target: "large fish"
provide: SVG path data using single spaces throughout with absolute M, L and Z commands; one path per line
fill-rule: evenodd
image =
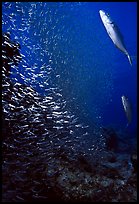
M 110 17 L 108 13 L 104 13 L 106 12 L 102 10 L 99 11 L 101 19 L 105 27 L 107 32 L 111 39 L 118 49 L 120 49 L 128 58 L 130 64 L 132 67 L 132 63 L 131 58 L 124 44 L 123 38 L 117 26 L 116 25 Z
M 132 110 L 131 105 L 127 97 L 123 95 L 122 98 L 121 96 L 123 106 L 126 114 L 127 120 L 128 118 L 128 124 L 131 123 L 132 117 Z

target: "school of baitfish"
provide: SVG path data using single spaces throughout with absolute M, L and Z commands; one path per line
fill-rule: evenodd
M 11 196 L 12 201 L 23 200 L 26 183 L 27 181 L 33 180 L 35 186 L 38 181 L 37 177 L 33 178 L 33 176 L 28 177 L 31 173 L 31 169 L 36 168 L 32 170 L 36 176 L 38 171 L 43 172 L 45 168 L 50 169 L 50 173 L 46 176 L 50 176 L 57 173 L 58 169 L 56 168 L 57 158 L 62 158 L 66 151 L 66 156 L 74 160 L 80 152 L 84 155 L 96 155 L 95 158 L 102 156 L 97 154 L 98 149 L 103 150 L 105 146 L 105 142 L 103 136 L 98 137 L 100 130 L 96 131 L 96 127 L 92 133 L 94 136 L 94 140 L 89 139 L 89 133 L 88 126 L 79 123 L 77 117 L 67 109 L 66 102 L 63 97 L 59 88 L 50 86 L 51 72 L 51 67 L 44 65 L 38 74 L 38 75 L 48 83 L 44 85 L 47 91 L 47 95 L 45 96 L 40 95 L 32 86 L 27 85 L 26 80 L 23 84 L 17 79 L 18 74 L 24 81 L 25 79 L 24 75 L 20 73 L 18 66 L 21 58 L 25 60 L 24 56 L 20 52 L 19 46 L 12 42 L 9 34 L 3 34 L 2 51 L 3 49 L 2 58 L 3 62 L 2 71 L 2 133 L 3 141 L 2 145 L 3 155 L 3 163 L 2 167 L 3 177 L 3 200 L 9 201 Z M 17 190 L 16 190 L 17 182 L 19 190 L 21 188 L 23 192 L 21 197 Z M 35 67 L 30 71 L 36 76 Z M 14 81 L 9 77 L 15 74 Z M 11 190 L 8 185 L 13 186 Z M 32 194 L 36 194 L 31 190 Z M 40 181 L 41 185 L 43 181 Z M 96 142 L 95 139 L 95 134 L 96 136 Z

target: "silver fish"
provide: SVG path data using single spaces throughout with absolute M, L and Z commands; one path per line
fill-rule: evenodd
M 128 124 L 131 123 L 132 117 L 132 110 L 131 105 L 127 97 L 123 95 L 122 98 L 121 96 L 123 106 L 126 114 L 127 120 L 128 118 Z
M 118 49 L 122 51 L 128 58 L 130 64 L 132 67 L 132 63 L 131 58 L 128 52 L 125 47 L 124 43 L 123 38 L 118 28 L 111 18 L 110 18 L 109 14 L 102 10 L 100 10 L 99 13 L 102 21 L 104 25 L 109 36 Z

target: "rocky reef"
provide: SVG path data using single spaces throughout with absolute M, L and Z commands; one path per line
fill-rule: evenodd
M 58 169 L 63 168 L 62 172 L 57 175 L 55 179 L 56 183 L 52 188 L 57 192 L 57 190 L 62 191 L 62 200 L 67 201 L 82 201 L 87 202 L 85 201 L 100 202 L 135 202 L 137 198 L 136 185 L 136 172 L 133 173 L 133 168 L 129 161 L 128 155 L 117 155 L 110 152 L 107 152 L 104 158 L 96 164 L 91 165 L 88 161 L 88 171 L 85 167 L 88 160 L 84 158 L 86 164 L 78 159 L 75 163 L 71 166 L 69 162 L 63 163 L 60 160 Z
M 45 162 L 44 157 L 39 155 L 34 155 L 34 161 L 32 164 L 33 158 L 28 158 L 28 162 L 27 160 L 21 168 L 17 167 L 19 160 L 15 163 L 11 164 L 11 167 L 7 169 L 7 165 L 4 169 L 3 190 L 3 201 L 47 201 L 64 201 L 105 202 L 137 202 L 137 175 L 129 159 L 129 155 L 117 155 L 111 152 L 107 152 L 105 156 L 95 164 L 91 163 L 88 158 L 84 156 L 79 154 L 75 160 L 69 158 L 64 150 L 60 150 L 56 152 L 58 156 L 56 159 L 56 154 L 49 162 Z

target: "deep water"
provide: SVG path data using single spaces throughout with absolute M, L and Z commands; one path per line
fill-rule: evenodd
M 91 2 L 2 2 L 2 33 L 4 37 L 2 46 L 3 50 L 2 56 L 3 64 L 2 75 L 3 147 L 3 201 L 23 201 L 37 199 L 47 200 L 47 192 L 50 200 L 54 189 L 53 183 L 57 183 L 61 186 L 60 191 L 60 195 L 67 195 L 62 200 L 72 200 L 72 191 L 68 192 L 72 181 L 77 188 L 76 193 L 81 194 L 82 190 L 78 192 L 79 188 L 73 172 L 76 172 L 82 181 L 81 173 L 76 169 L 76 165 L 83 167 L 89 174 L 85 174 L 84 187 L 86 179 L 92 179 L 90 174 L 92 167 L 93 160 L 100 172 L 100 176 L 105 169 L 103 159 L 108 167 L 109 151 L 118 154 L 115 158 L 120 162 L 113 167 L 117 170 L 117 165 L 122 165 L 120 175 L 124 172 L 124 168 L 131 173 L 130 164 L 131 166 L 130 154 L 136 153 L 137 121 L 137 3 L 133 2 Z M 132 59 L 133 65 L 131 67 L 127 58 L 112 42 L 105 29 L 99 14 L 100 8 L 108 12 L 119 28 L 123 36 L 126 47 Z M 123 106 L 121 96 L 123 95 L 127 96 L 131 104 L 132 112 L 132 122 L 127 126 L 128 121 Z M 119 199 L 119 201 L 129 201 L 131 197 L 125 199 L 123 195 Z M 89 190 L 91 185 L 89 182 L 93 182 L 97 186 L 96 182 L 97 178 L 93 181 L 87 180 Z M 106 201 L 113 200 L 113 198 L 105 196 L 102 200 Z M 127 183 L 132 180 L 130 176 L 124 175 L 124 179 L 129 179 Z M 21 185 L 22 181 L 27 186 L 28 192 Z M 43 189 L 39 195 L 37 194 L 39 185 Z M 92 198 L 99 202 L 99 193 L 97 199 L 93 193 Z M 98 159 L 102 165 L 102 168 L 95 163 Z M 66 173 L 69 175 L 65 178 L 66 184 L 62 180 Z M 42 179 L 42 184 L 36 184 L 40 178 Z M 46 197 L 44 197 L 45 189 L 47 185 L 47 190 Z M 124 159 L 127 160 L 127 166 L 123 164 Z M 31 170 L 34 172 L 31 178 L 27 176 L 31 174 Z M 90 193 L 86 195 L 90 202 Z M 108 179 L 109 186 L 113 182 Z M 18 190 L 15 190 L 19 181 Z M 39 164 L 39 169 L 37 169 L 37 161 Z M 73 161 L 73 167 L 69 167 Z M 107 154 L 108 150 L 108 157 L 103 155 Z M 86 163 L 85 159 L 91 163 Z M 62 168 L 64 173 L 60 173 Z M 118 184 L 114 184 L 116 189 Z M 69 187 L 64 189 L 64 185 Z M 130 200 L 134 200 L 133 195 Z M 49 186 L 52 191 L 49 192 Z M 59 171 L 57 173 L 56 166 Z M 118 179 L 122 179 L 119 175 Z M 32 184 L 32 179 L 35 184 Z

